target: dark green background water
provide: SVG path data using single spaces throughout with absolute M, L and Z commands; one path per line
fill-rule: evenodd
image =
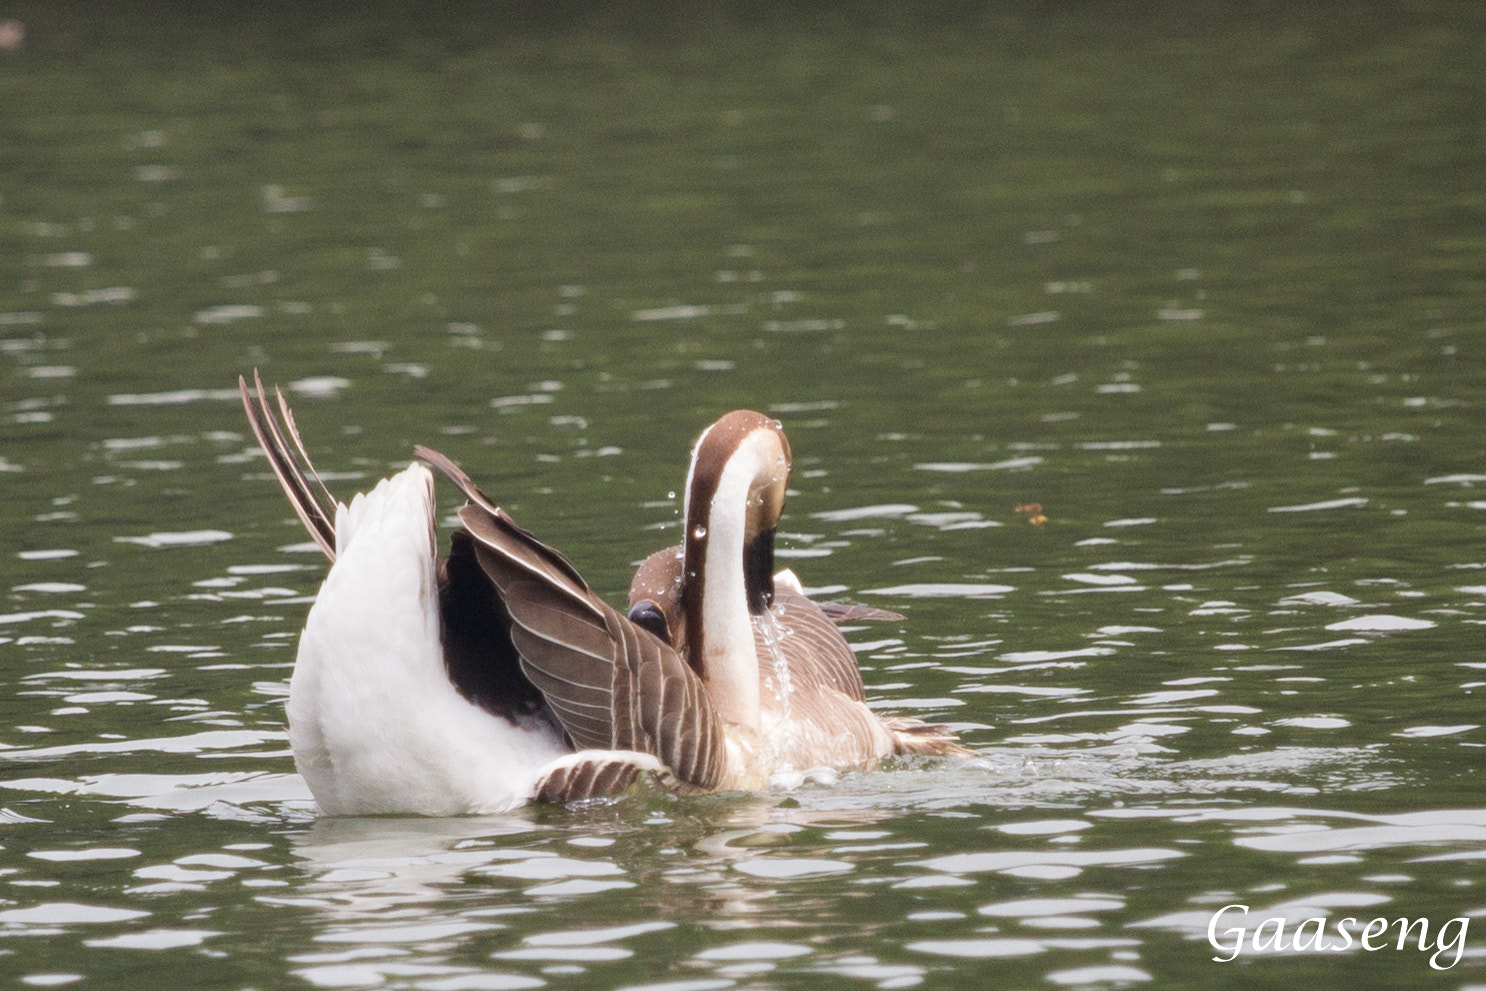
M 1479 776 L 1486 611 L 1486 14 L 1477 2 L 1359 5 L 827 5 L 566 7 L 6 4 L 26 37 L 0 56 L 0 838 L 0 973 L 35 986 L 520 988 L 1053 987 L 1466 987 L 1484 982 L 1486 815 Z M 957 723 L 976 759 L 902 767 L 756 796 L 681 801 L 646 792 L 597 810 L 528 810 L 495 821 L 319 820 L 287 753 L 281 712 L 296 634 L 323 571 L 257 456 L 236 404 L 236 377 L 255 368 L 290 392 L 312 453 L 346 497 L 429 443 L 453 455 L 522 521 L 618 598 L 634 561 L 675 538 L 676 498 L 694 434 L 724 410 L 749 405 L 783 420 L 797 457 L 782 549 L 808 586 L 905 611 L 906 622 L 853 630 L 870 695 L 886 709 Z M 1294 923 L 1306 918 L 1474 920 L 1461 963 L 1437 974 L 1419 950 L 1255 955 L 1219 965 L 1205 935 L 1212 912 L 1235 901 Z

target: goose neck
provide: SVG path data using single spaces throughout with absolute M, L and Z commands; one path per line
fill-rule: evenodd
M 717 713 L 727 722 L 757 731 L 759 724 L 759 661 L 753 633 L 753 614 L 767 608 L 772 599 L 772 542 L 788 472 L 788 453 L 776 424 L 767 420 L 731 440 L 720 452 L 712 434 L 729 421 L 725 418 L 707 432 L 698 445 L 688 483 L 683 571 L 683 603 L 687 633 L 687 662 L 701 675 Z

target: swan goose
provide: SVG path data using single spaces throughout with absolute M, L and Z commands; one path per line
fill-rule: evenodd
M 414 453 L 457 486 L 466 498 L 445 559 L 437 558 L 433 475 L 418 461 L 345 504 L 333 499 L 311 464 L 286 401 L 279 392 L 277 418 L 256 373 L 254 390 L 240 377 L 240 394 L 253 431 L 295 512 L 332 564 L 302 631 L 286 706 L 293 758 L 322 812 L 329 815 L 499 813 L 530 801 L 567 802 L 618 794 L 645 772 L 678 793 L 762 789 L 775 772 L 828 766 L 868 768 L 891 754 L 966 754 L 946 729 L 909 718 L 881 718 L 867 706 L 856 659 L 832 620 L 902 617 L 864 607 L 821 607 L 805 596 L 790 572 L 773 575 L 773 541 L 790 471 L 790 448 L 779 423 L 758 413 L 736 410 L 717 421 L 697 440 L 687 478 L 683 545 L 651 554 L 635 575 L 626 616 L 595 594 L 566 559 L 522 529 L 446 456 L 419 445 Z

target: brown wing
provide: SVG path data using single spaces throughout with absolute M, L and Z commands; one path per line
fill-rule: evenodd
M 864 701 L 865 695 L 855 655 L 835 624 L 857 620 L 886 621 L 903 620 L 902 615 L 868 606 L 818 604 L 784 582 L 777 582 L 772 610 L 783 632 L 781 644 L 790 667 L 792 682 L 806 690 L 819 686 L 832 688 L 854 701 Z M 681 619 L 682 549 L 679 545 L 652 553 L 638 568 L 629 590 L 630 618 L 656 633 L 683 653 L 685 624 Z M 761 659 L 769 656 L 770 646 L 756 629 L 756 641 Z M 760 671 L 761 678 L 770 677 L 765 665 Z
M 823 613 L 836 624 L 866 621 L 871 622 L 899 622 L 907 619 L 903 614 L 870 606 L 851 603 L 822 602 L 817 604 Z
M 472 539 L 477 562 L 498 591 L 510 621 L 510 635 L 526 677 L 541 692 L 549 708 L 577 748 L 638 751 L 655 755 L 684 783 L 704 789 L 718 786 L 726 761 L 722 730 L 702 683 L 670 646 L 619 614 L 593 593 L 568 561 L 515 524 L 505 512 L 491 503 L 458 467 L 442 454 L 420 446 L 415 453 L 453 481 L 469 500 L 459 515 Z
M 535 787 L 534 796 L 536 801 L 558 804 L 617 795 L 633 785 L 644 768 L 623 755 L 602 753 L 583 760 L 559 765 L 542 776 Z
M 944 755 L 971 753 L 957 744 L 954 733 L 945 726 L 928 724 L 914 717 L 879 717 L 865 705 L 865 692 L 854 653 L 835 625 L 837 620 L 828 611 L 792 589 L 778 583 L 774 610 L 780 626 L 787 631 L 781 642 L 794 686 L 809 684 L 813 690 L 797 691 L 791 698 L 798 717 L 808 719 L 823 727 L 832 726 L 860 741 L 866 754 L 885 730 L 890 739 L 893 753 L 901 754 Z M 760 657 L 766 656 L 767 646 L 759 639 Z
M 809 690 L 818 686 L 831 688 L 856 701 L 864 701 L 865 694 L 856 658 L 849 645 L 830 618 L 811 599 L 778 582 L 772 611 L 783 632 L 780 644 L 789 665 L 791 682 L 799 689 Z M 769 645 L 756 633 L 761 658 L 768 657 Z
M 474 541 L 468 533 L 458 529 L 451 534 L 449 556 L 440 563 L 439 578 L 441 634 L 445 665 L 451 681 L 462 696 L 489 712 L 516 721 L 518 717 L 536 712 L 545 704 L 543 696 L 524 673 L 511 637 L 510 620 L 498 592 L 478 561 Z

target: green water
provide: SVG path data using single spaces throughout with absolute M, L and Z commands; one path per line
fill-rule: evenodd
M 1486 359 L 1486 15 L 1463 2 L 1368 6 L 1066 5 L 614 8 L 598 14 L 505 7 L 129 9 L 72 3 L 10 5 L 26 38 L 0 57 L 0 887 L 0 975 L 28 986 L 419 989 L 916 987 L 1471 987 L 1486 982 L 1486 807 L 1478 774 L 1486 668 Z M 244 429 L 235 379 L 256 369 L 289 392 L 311 452 L 344 497 L 405 462 L 417 441 L 442 449 L 617 602 L 638 558 L 672 541 L 690 441 L 722 411 L 748 405 L 781 418 L 797 456 L 781 554 L 821 594 L 900 609 L 907 621 L 850 630 L 874 705 L 956 724 L 977 755 L 747 795 L 681 800 L 648 790 L 600 807 L 445 821 L 319 819 L 287 752 L 282 710 L 297 632 L 323 572 Z M 1314 953 L 1221 953 L 1206 940 L 1212 913 L 1235 902 L 1283 919 L 1428 919 L 1430 947 Z M 1461 962 L 1439 973 L 1428 965 L 1441 925 L 1471 919 Z

